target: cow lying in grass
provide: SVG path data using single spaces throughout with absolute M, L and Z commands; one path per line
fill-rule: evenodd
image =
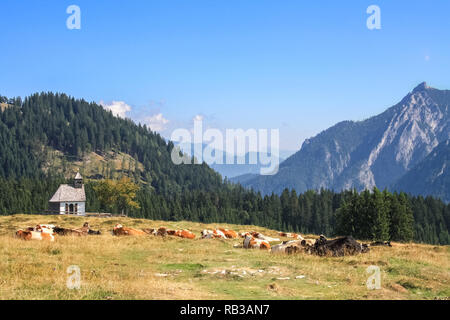
M 362 244 L 356 241 L 353 237 L 349 236 L 343 237 L 336 239 L 332 240 L 328 240 L 321 234 L 320 238 L 315 241 L 314 245 L 307 245 L 305 250 L 309 253 L 321 256 L 338 256 L 353 255 L 361 253 L 365 253 L 369 251 L 369 247 L 365 244 Z
M 188 230 L 183 229 L 181 230 L 175 230 L 175 231 L 172 235 L 183 238 L 188 239 L 194 239 L 196 237 L 195 234 Z
M 46 224 L 39 224 L 34 227 L 29 227 L 25 229 L 26 230 L 21 229 L 16 232 L 16 237 L 25 240 L 43 240 L 54 241 L 54 230 L 55 226 L 54 225 Z
M 54 233 L 54 229 L 55 227 L 54 225 L 46 224 L 39 224 L 35 226 L 33 231 L 40 232 L 42 232 L 52 234 Z
M 270 243 L 266 240 L 259 239 L 254 237 L 251 235 L 247 234 L 244 239 L 243 243 L 243 247 L 247 249 L 258 249 L 271 250 L 271 248 Z
M 180 237 L 182 238 L 193 239 L 195 238 L 195 234 L 188 230 L 183 229 L 181 230 L 174 230 L 168 229 L 167 231 L 166 229 L 167 235 L 168 235 Z
M 217 228 L 219 229 L 212 230 L 208 230 L 206 229 L 201 232 L 201 238 L 204 239 L 220 238 L 225 239 L 233 239 L 238 238 L 238 234 L 235 231 L 223 228 Z
M 62 236 L 66 236 L 70 235 L 75 236 L 98 235 L 102 234 L 101 233 L 100 231 L 91 230 L 88 222 L 87 222 L 83 224 L 83 227 L 75 229 L 72 229 L 60 227 L 57 226 L 53 229 L 55 233 Z
M 16 233 L 16 237 L 23 240 L 44 240 L 51 241 L 53 242 L 55 238 L 54 237 L 53 233 L 38 231 L 34 231 L 18 230 Z
M 113 229 L 112 234 L 118 236 L 134 236 L 147 235 L 147 233 L 141 230 L 136 229 L 122 226 L 121 224 L 116 224 L 114 228 Z
M 279 236 L 281 237 L 292 238 L 298 240 L 302 240 L 304 239 L 300 234 L 292 233 L 279 232 Z
M 218 230 L 222 232 L 225 236 L 225 237 L 229 239 L 233 239 L 238 238 L 238 234 L 234 231 L 229 229 L 223 228 L 218 228 Z
M 284 241 L 283 243 L 273 246 L 272 245 L 271 252 L 274 253 L 287 253 L 292 250 L 293 250 L 293 247 L 297 247 L 300 248 L 301 244 L 301 240 L 292 240 L 290 241 Z
M 273 237 L 266 236 L 261 233 L 251 231 L 253 232 L 239 233 L 239 234 L 240 237 L 244 238 L 249 235 L 253 237 L 254 238 L 267 241 L 268 242 L 276 242 L 281 240 L 277 238 L 271 238 Z
M 204 239 L 217 239 L 215 238 L 224 239 L 228 238 L 226 236 L 222 231 L 217 229 L 213 230 L 208 230 L 206 229 L 201 232 L 201 238 Z
M 189 239 L 193 239 L 195 238 L 195 234 L 188 230 L 182 229 L 184 230 L 174 230 L 168 229 L 165 227 L 161 227 L 157 229 L 150 228 L 144 229 L 142 230 L 147 234 L 148 234 L 156 236 L 160 236 L 164 237 L 169 235 Z
M 314 239 L 301 239 L 303 240 L 298 240 L 284 241 L 283 243 L 273 246 L 271 250 L 272 253 L 282 253 L 291 254 L 305 251 L 305 248 L 307 248 L 310 246 L 314 245 L 314 244 L 316 240 Z

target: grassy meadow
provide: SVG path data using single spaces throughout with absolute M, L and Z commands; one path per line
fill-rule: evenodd
M 131 237 L 114 237 L 110 232 L 116 223 L 135 228 L 153 228 L 161 226 L 172 228 L 187 228 L 198 235 L 202 229 L 225 226 L 237 231 L 259 231 L 271 236 L 277 236 L 276 231 L 250 226 L 219 224 L 206 225 L 201 223 L 156 221 L 128 218 L 93 218 L 58 216 L 13 215 L 0 217 L 0 299 L 219 299 L 228 300 L 251 299 L 447 299 L 450 295 L 450 247 L 416 244 L 395 244 L 391 247 L 374 247 L 368 254 L 335 258 L 311 256 L 303 253 L 294 255 L 277 255 L 264 251 L 242 249 L 242 239 L 228 240 L 200 240 L 188 240 L 172 237 L 163 238 L 151 236 Z M 81 227 L 87 220 L 93 229 L 102 231 L 103 235 L 84 237 L 56 237 L 55 242 L 25 241 L 14 238 L 14 234 L 17 229 L 42 223 L 48 223 L 66 227 Z M 371 275 L 365 272 L 370 264 L 381 268 L 381 290 L 368 290 L 365 281 Z M 67 268 L 72 265 L 80 266 L 81 273 L 81 288 L 71 290 L 65 285 L 68 278 Z

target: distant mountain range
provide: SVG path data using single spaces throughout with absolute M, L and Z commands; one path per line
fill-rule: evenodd
M 431 88 L 425 83 L 421 83 L 398 103 L 381 114 L 362 121 L 347 121 L 341 122 L 310 139 L 305 140 L 300 150 L 283 162 L 277 174 L 272 176 L 245 175 L 232 180 L 267 194 L 272 192 L 280 193 L 286 188 L 294 188 L 298 193 L 311 189 L 329 188 L 337 191 L 353 188 L 361 190 L 372 187 L 397 189 L 414 193 L 435 195 L 445 199 L 450 199 L 450 191 L 448 161 L 448 139 L 450 139 L 450 119 L 449 115 L 450 91 Z
M 268 167 L 266 166 L 262 166 L 259 160 L 259 152 L 248 152 L 242 156 L 233 156 L 233 163 L 228 164 L 226 159 L 228 154 L 224 151 L 222 151 L 223 155 L 223 159 L 222 164 L 212 163 L 206 162 L 210 167 L 222 175 L 223 178 L 227 178 L 232 181 L 236 177 L 244 175 L 259 175 L 261 167 Z M 191 156 L 195 156 L 198 160 L 201 155 L 196 153 L 203 151 L 208 145 L 193 144 L 189 144 L 183 143 L 180 144 L 174 143 L 179 146 L 183 152 Z M 278 161 L 280 163 L 288 157 L 294 153 L 294 151 L 283 150 L 279 150 L 278 153 L 279 154 Z M 250 159 L 256 159 L 258 163 L 254 164 L 250 164 Z M 245 164 L 238 164 L 238 161 L 241 157 Z

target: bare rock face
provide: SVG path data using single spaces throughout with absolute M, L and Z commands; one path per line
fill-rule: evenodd
M 281 164 L 278 174 L 273 176 L 260 176 L 247 180 L 244 184 L 264 193 L 281 192 L 285 188 L 295 188 L 299 193 L 310 189 L 330 188 L 338 191 L 344 189 L 355 188 L 359 190 L 376 186 L 380 188 L 389 187 L 423 160 L 442 142 L 450 139 L 450 119 L 449 115 L 450 97 L 450 91 L 430 88 L 426 83 L 421 83 L 397 104 L 379 115 L 360 122 L 346 121 L 342 122 L 305 141 L 300 150 Z

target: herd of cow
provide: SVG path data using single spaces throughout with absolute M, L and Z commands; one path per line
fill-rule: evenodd
M 273 253 L 280 253 L 291 254 L 304 252 L 321 256 L 338 256 L 351 255 L 368 252 L 370 246 L 391 246 L 390 242 L 376 242 L 369 244 L 363 244 L 358 242 L 350 236 L 338 238 L 339 239 L 328 240 L 322 235 L 317 239 L 305 239 L 300 234 L 279 232 L 280 237 L 293 239 L 272 246 L 270 243 L 282 241 L 278 238 L 270 237 L 258 232 L 242 232 L 238 233 L 232 230 L 221 228 L 211 230 L 203 230 L 201 233 L 201 239 L 232 239 L 243 238 L 243 248 L 250 249 L 260 249 L 267 250 Z M 87 221 L 81 228 L 72 229 L 46 224 L 40 224 L 34 227 L 18 230 L 15 237 L 25 240 L 43 240 L 54 241 L 55 236 L 77 236 L 100 235 L 101 231 L 96 231 L 91 229 Z M 163 227 L 156 229 L 137 229 L 116 224 L 111 233 L 116 236 L 138 236 L 149 235 L 165 237 L 172 236 L 188 239 L 195 239 L 195 234 L 188 230 L 173 230 Z

